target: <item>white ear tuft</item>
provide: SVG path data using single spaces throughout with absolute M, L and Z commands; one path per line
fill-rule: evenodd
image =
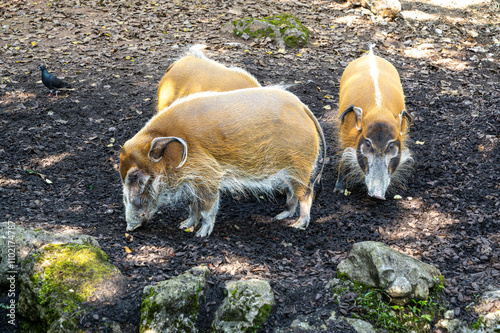
M 362 129 L 361 123 L 362 117 L 362 109 L 358 107 L 353 107 L 353 110 L 355 114 L 356 118 L 356 127 L 358 131 L 361 131 Z
M 177 141 L 183 145 L 183 151 L 181 161 L 176 168 L 180 168 L 185 163 L 187 159 L 188 147 L 186 142 L 184 139 L 176 137 L 158 137 L 152 140 L 150 149 L 148 153 L 150 160 L 156 163 L 160 161 L 163 157 L 163 154 L 169 143 L 173 141 Z

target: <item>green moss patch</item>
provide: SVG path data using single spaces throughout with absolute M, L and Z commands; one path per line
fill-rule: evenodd
M 155 302 L 155 297 L 156 293 L 154 287 L 145 287 L 150 289 L 148 292 L 143 293 L 141 305 L 141 322 L 142 324 L 140 328 L 140 333 L 142 333 L 150 326 L 155 314 L 158 310 L 160 306 Z
M 279 15 L 265 17 L 260 19 L 252 18 L 247 18 L 230 22 L 228 25 L 233 27 L 233 32 L 235 36 L 247 39 L 250 38 L 259 38 L 268 37 L 274 40 L 279 44 L 283 43 L 287 47 L 304 47 L 309 45 L 309 30 L 296 16 L 284 13 Z M 225 28 L 229 31 L 231 29 Z
M 33 291 L 32 297 L 37 305 L 40 319 L 44 326 L 49 327 L 57 321 L 63 327 L 70 329 L 76 328 L 78 320 L 83 313 L 81 303 L 90 301 L 92 296 L 103 294 L 103 280 L 110 279 L 119 274 L 117 269 L 109 263 L 107 255 L 100 249 L 89 245 L 71 244 L 49 244 L 33 255 L 29 263 L 33 269 L 30 279 L 32 285 L 30 289 Z
M 101 250 L 92 246 L 72 244 L 66 245 L 57 245 L 51 244 L 44 249 L 44 253 L 38 257 L 37 262 L 44 268 L 42 272 L 34 275 L 34 279 L 41 283 L 40 294 L 40 304 L 46 303 L 51 296 L 55 295 L 66 294 L 76 301 L 81 302 L 87 301 L 96 289 L 98 283 L 103 281 L 103 279 L 111 276 L 114 272 L 114 268 L 111 264 L 107 263 L 108 258 L 106 254 Z
M 438 301 L 441 288 L 434 287 L 428 300 L 412 300 L 407 305 L 403 306 L 393 305 L 389 296 L 382 289 L 365 286 L 355 282 L 340 279 L 343 281 L 332 289 L 338 303 L 348 303 L 352 309 L 352 317 L 368 321 L 378 328 L 391 332 L 431 332 L 431 324 L 438 321 L 442 316 L 444 312 L 444 308 L 440 305 Z

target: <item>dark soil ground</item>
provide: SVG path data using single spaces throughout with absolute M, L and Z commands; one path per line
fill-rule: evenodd
M 0 62 L 0 220 L 56 232 L 76 231 L 96 237 L 105 252 L 129 281 L 127 290 L 113 302 L 89 315 L 81 325 L 95 331 L 107 320 L 118 321 L 125 331 L 136 332 L 143 286 L 178 275 L 191 267 L 206 264 L 212 272 L 211 284 L 222 287 L 226 280 L 257 277 L 269 280 L 276 295 L 277 307 L 261 332 L 287 326 L 299 315 L 311 313 L 320 305 L 328 304 L 324 288 L 326 282 L 336 275 L 337 264 L 347 257 L 353 243 L 369 240 L 381 242 L 439 268 L 447 281 L 443 294 L 449 310 L 470 323 L 477 318 L 465 308 L 489 287 L 500 288 L 500 160 L 499 13 L 496 1 L 473 6 L 449 9 L 431 1 L 403 1 L 403 18 L 389 23 L 372 17 L 362 10 L 339 1 L 198 1 L 161 3 L 124 1 L 42 1 L 1 1 Z M 225 64 L 245 68 L 264 85 L 284 83 L 316 114 L 328 137 L 330 158 L 325 170 L 323 191 L 312 207 L 312 222 L 305 232 L 289 227 L 293 220 L 275 221 L 271 218 L 283 209 L 284 198 L 264 199 L 223 197 L 214 232 L 202 240 L 176 227 L 188 214 L 185 206 L 166 208 L 150 222 L 126 237 L 121 181 L 118 172 L 120 146 L 134 135 L 154 113 L 157 85 L 169 64 L 183 55 L 188 46 L 198 43 L 207 44 L 206 56 Z M 369 41 L 377 43 L 376 53 L 392 62 L 400 72 L 408 109 L 414 116 L 409 146 L 417 163 L 405 189 L 395 191 L 387 201 L 370 199 L 361 187 L 347 197 L 333 193 L 336 177 L 335 137 L 334 132 L 340 76 L 347 63 L 362 55 Z M 232 19 L 254 16 L 260 17 L 285 12 L 295 14 L 312 32 L 311 48 L 288 49 L 282 54 L 270 40 L 238 40 L 218 33 L 222 24 Z M 42 85 L 38 65 L 45 63 L 50 72 L 74 84 L 74 90 L 61 93 L 59 98 L 47 97 L 48 90 Z M 394 194 L 402 195 L 402 200 L 391 199 Z

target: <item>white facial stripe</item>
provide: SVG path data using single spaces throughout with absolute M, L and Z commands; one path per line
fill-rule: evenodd
M 382 98 L 381 93 L 378 82 L 379 74 L 378 67 L 377 69 L 376 59 L 374 55 L 372 50 L 371 49 L 368 55 L 369 59 L 370 70 L 370 74 L 373 80 L 374 84 L 375 98 L 375 102 L 378 107 L 381 107 L 382 102 Z

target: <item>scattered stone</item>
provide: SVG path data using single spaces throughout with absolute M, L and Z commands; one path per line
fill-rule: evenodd
M 396 18 L 401 11 L 401 3 L 397 0 L 350 0 L 353 5 L 360 5 L 368 9 L 375 14 L 382 17 L 392 19 Z
M 467 35 L 473 38 L 475 38 L 479 36 L 479 34 L 476 30 L 472 29 L 468 30 L 467 31 Z
M 350 324 L 358 333 L 377 333 L 377 332 L 370 323 L 367 322 L 360 319 L 344 317 L 343 320 Z
M 500 289 L 496 290 L 488 291 L 483 294 L 480 298 L 478 304 L 474 307 L 475 311 L 482 319 L 482 325 L 487 332 L 498 332 L 500 329 Z
M 250 332 L 254 331 L 266 321 L 275 303 L 273 291 L 267 281 L 256 279 L 242 281 L 231 281 L 226 284 L 226 297 L 222 304 L 216 312 L 214 321 L 212 325 L 215 332 L 225 332 L 229 333 L 240 332 Z
M 436 327 L 438 327 L 443 328 L 447 330 L 447 333 L 467 333 L 471 332 L 472 333 L 472 331 L 466 328 L 467 325 L 458 319 L 448 319 L 444 318 L 439 321 L 436 325 Z
M 140 332 L 147 332 L 151 333 L 160 332 L 197 332 L 196 323 L 200 303 L 206 283 L 206 276 L 210 274 L 209 269 L 205 266 L 199 266 L 189 270 L 183 274 L 169 280 L 163 281 L 154 286 L 147 286 L 144 288 L 141 308 L 141 315 Z
M 408 255 L 399 252 L 392 249 L 387 245 L 377 242 L 368 241 L 354 244 L 348 258 L 340 263 L 337 268 L 338 273 L 346 275 L 352 280 L 367 286 L 384 289 L 393 299 L 392 300 L 395 304 L 402 305 L 406 304 L 410 299 L 421 300 L 427 299 L 429 295 L 429 289 L 442 282 L 442 276 L 439 271 L 434 267 L 424 263 Z

